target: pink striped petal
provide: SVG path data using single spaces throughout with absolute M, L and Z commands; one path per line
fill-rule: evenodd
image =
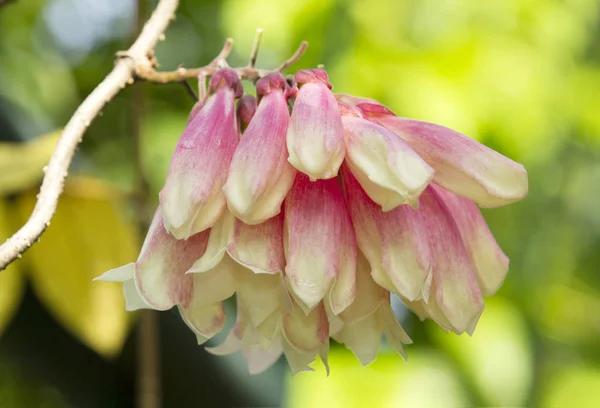
M 184 274 L 196 260 L 203 254 L 206 249 L 208 238 L 208 232 L 199 233 L 185 240 L 177 240 L 165 230 L 160 214 L 160 207 L 155 214 L 135 267 L 134 278 L 137 289 L 145 303 L 158 310 L 167 310 L 179 303 L 185 302 L 191 297 L 193 286 L 192 277 Z
M 259 224 L 280 213 L 281 205 L 293 182 L 295 171 L 287 160 L 286 135 L 290 116 L 286 99 L 288 86 L 283 76 L 276 72 L 258 80 L 257 91 L 262 97 L 255 114 L 244 133 L 232 160 L 224 190 L 227 200 L 229 210 L 246 224 Z
M 287 147 L 289 154 L 289 161 L 295 168 L 309 176 L 311 180 L 335 178 L 344 157 L 343 128 L 337 103 L 329 88 L 325 73 L 325 80 L 317 75 L 312 75 L 310 71 L 300 71 L 295 77 L 300 84 L 300 88 L 294 103 L 287 135 Z
M 477 281 L 474 269 L 469 259 L 463 244 L 457 227 L 448 208 L 435 190 L 431 186 L 421 195 L 420 204 L 420 212 L 429 232 L 433 259 L 432 296 L 455 332 L 460 333 L 465 332 L 473 319 L 480 315 L 483 308 L 483 299 Z
M 335 179 L 312 182 L 304 174 L 298 173 L 292 189 L 285 202 L 284 243 L 287 263 L 285 273 L 292 293 L 297 299 L 302 307 L 308 311 L 312 309 L 323 299 L 342 270 L 349 276 L 355 276 L 356 248 L 350 236 L 349 218 L 341 189 Z M 340 300 L 338 309 L 342 308 L 346 302 Z
M 479 285 L 484 295 L 493 295 L 501 286 L 508 272 L 509 260 L 498 245 L 479 209 L 473 201 L 459 196 L 438 186 L 434 185 L 432 187 L 445 203 L 457 226 L 470 259 L 476 271 Z
M 342 102 L 357 107 L 371 119 L 397 134 L 409 144 L 435 171 L 434 181 L 446 189 L 474 201 L 482 207 L 497 207 L 523 199 L 528 194 L 528 185 L 527 172 L 523 166 L 468 137 L 445 127 L 432 123 L 398 117 L 389 109 L 376 101 L 339 94 L 337 98 Z
M 279 274 L 283 272 L 285 265 L 285 259 L 283 247 L 283 215 L 281 213 L 260 224 L 251 226 L 245 224 L 241 221 L 237 220 L 235 221 L 233 234 L 230 242 L 227 247 L 227 251 L 232 258 L 242 265 L 256 273 Z
M 377 124 L 362 118 L 345 116 L 342 119 L 346 149 L 346 162 L 361 185 L 371 199 L 382 207 L 383 211 L 389 211 L 403 204 L 415 205 L 420 194 L 434 176 L 434 170 L 402 140 L 394 133 Z
M 164 223 L 167 230 L 178 239 L 183 239 L 205 230 L 215 224 L 225 208 L 225 197 L 222 190 L 231 160 L 238 142 L 239 131 L 235 114 L 234 103 L 235 98 L 241 96 L 241 85 L 234 70 L 225 69 L 212 76 L 211 87 L 215 92 L 207 100 L 187 126 L 177 144 L 170 166 L 165 185 L 159 195 Z
M 355 231 L 358 246 L 370 263 L 373 277 L 377 283 L 388 290 L 399 294 L 410 300 L 414 300 L 429 293 L 429 283 L 427 279 L 431 272 L 431 255 L 428 231 L 420 213 L 406 205 L 402 205 L 388 212 L 383 212 L 367 195 L 357 180 L 347 168 L 343 165 L 342 173 L 351 216 Z

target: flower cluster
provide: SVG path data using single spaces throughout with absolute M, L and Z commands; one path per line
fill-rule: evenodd
M 226 318 L 222 302 L 235 294 L 237 301 L 237 322 L 222 345 L 207 349 L 218 356 L 242 350 L 251 373 L 262 372 L 284 353 L 294 373 L 308 368 L 319 354 L 326 366 L 330 337 L 348 347 L 364 365 L 375 360 L 383 333 L 398 353 L 411 341 L 390 309 L 390 294 L 395 294 L 422 319 L 431 318 L 444 330 L 472 334 L 483 309 L 483 296 L 495 293 L 505 278 L 509 261 L 496 242 L 477 206 L 496 207 L 522 199 L 527 193 L 527 173 L 521 165 L 459 133 L 435 124 L 400 117 L 376 101 L 332 93 L 325 70 L 300 70 L 289 83 L 279 72 L 269 73 L 256 82 L 256 97 L 245 95 L 237 73 L 225 67 L 211 77 L 208 96 L 193 109 L 186 128 L 176 146 L 159 205 L 137 262 L 106 272 L 100 279 L 122 282 L 128 310 L 147 308 L 166 310 L 176 306 L 201 345 L 223 329 Z

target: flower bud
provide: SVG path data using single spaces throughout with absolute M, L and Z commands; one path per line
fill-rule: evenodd
M 296 74 L 296 82 L 300 87 L 293 106 L 290 123 L 287 134 L 287 147 L 289 154 L 289 161 L 294 167 L 309 176 L 311 180 L 334 178 L 344 158 L 343 128 L 337 103 L 330 90 L 331 86 L 327 80 L 327 74 L 321 70 L 312 70 L 310 71 L 301 71 Z
M 159 196 L 165 228 L 176 238 L 184 239 L 213 226 L 225 208 L 226 202 L 222 189 L 239 137 L 234 104 L 235 98 L 241 96 L 242 87 L 235 71 L 227 68 L 217 72 L 211 79 L 210 88 L 212 93 L 187 126 L 177 144 L 171 163 L 165 184 Z

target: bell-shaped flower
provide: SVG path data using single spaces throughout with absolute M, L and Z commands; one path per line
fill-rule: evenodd
M 397 135 L 383 127 L 366 119 L 349 116 L 343 116 L 344 135 L 346 146 L 346 162 L 365 191 L 373 201 L 380 205 L 384 212 L 392 210 L 402 204 L 416 205 L 420 194 L 430 182 L 434 175 L 433 169 L 401 139 Z
M 287 102 L 289 88 L 283 75 L 279 73 L 271 73 L 258 81 L 256 86 L 260 101 L 256 110 L 246 129 L 233 157 L 224 189 L 229 210 L 246 224 L 259 224 L 279 213 L 281 205 L 293 182 L 295 170 L 287 160 L 286 137 L 290 117 Z
M 337 103 L 330 89 L 327 74 L 322 70 L 299 71 L 294 78 L 299 90 L 295 99 L 287 134 L 287 146 L 289 154 L 289 162 L 298 170 L 309 176 L 311 180 L 334 178 L 344 158 L 343 128 Z
M 208 239 L 208 231 L 199 233 L 185 240 L 177 240 L 165 230 L 159 208 L 156 212 L 137 261 L 109 271 L 102 275 L 97 280 L 122 281 L 127 306 L 129 310 L 148 308 L 159 310 L 168 310 L 174 306 L 178 306 L 186 323 L 195 331 L 207 337 L 212 337 L 221 330 L 225 322 L 225 314 L 220 301 L 232 296 L 234 290 L 233 281 L 213 274 L 195 277 L 185 274 L 192 264 L 206 251 Z
M 382 212 L 379 206 L 373 202 L 361 187 L 357 180 L 344 164 L 341 169 L 346 195 L 358 246 L 371 265 L 373 277 L 377 283 L 391 292 L 401 295 L 411 300 L 415 300 L 423 297 L 428 298 L 432 263 L 428 232 L 422 218 L 422 214 L 407 205 L 401 205 L 388 212 Z
M 372 120 L 387 128 L 399 136 L 435 170 L 434 181 L 445 189 L 472 200 L 482 207 L 499 207 L 522 199 L 527 196 L 528 188 L 527 172 L 522 165 L 511 160 L 491 149 L 462 134 L 437 124 L 399 117 L 377 101 L 344 95 L 337 95 L 340 101 L 357 107 Z
M 293 186 L 285 202 L 284 243 L 287 263 L 285 273 L 292 294 L 305 311 L 311 310 L 322 301 L 331 288 L 330 301 L 335 314 L 339 314 L 353 301 L 355 292 L 356 246 L 351 222 L 341 189 L 336 179 L 312 181 L 302 173 L 298 173 Z
M 165 184 L 159 195 L 162 215 L 166 229 L 176 238 L 183 239 L 210 228 L 217 220 L 225 209 L 226 201 L 222 189 L 226 179 L 229 166 L 239 139 L 239 133 L 235 111 L 235 99 L 242 95 L 243 90 L 236 72 L 228 67 L 215 73 L 210 82 L 211 93 L 186 127 L 176 146 Z

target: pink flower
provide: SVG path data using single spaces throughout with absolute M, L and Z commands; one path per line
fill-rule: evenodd
M 260 101 L 254 115 L 250 121 L 234 154 L 224 188 L 229 210 L 246 224 L 258 224 L 278 214 L 282 203 L 293 182 L 295 171 L 287 160 L 286 135 L 290 118 L 287 105 L 288 85 L 283 75 L 274 72 L 259 80 L 256 85 Z
M 234 70 L 227 68 L 219 71 L 211 78 L 210 87 L 212 93 L 198 110 L 189 123 L 177 144 L 165 185 L 159 196 L 165 228 L 174 236 L 179 239 L 187 238 L 212 226 L 225 209 L 225 197 L 222 190 L 230 163 L 239 140 L 239 132 L 235 113 L 234 100 L 242 95 L 243 90 L 237 74 Z
M 292 294 L 304 310 L 312 310 L 329 293 L 329 302 L 335 314 L 339 314 L 353 301 L 355 292 L 356 246 L 350 219 L 341 188 L 335 179 L 311 182 L 306 175 L 299 173 L 296 177 L 294 184 L 285 204 L 284 245 L 286 252 L 286 275 Z
M 523 166 L 461 134 L 438 125 L 398 117 L 378 102 L 345 95 L 332 96 L 327 76 L 321 69 L 297 72 L 293 92 L 280 72 L 267 74 L 256 83 L 258 99 L 245 95 L 240 100 L 235 115 L 234 102 L 242 93 L 236 72 L 225 68 L 211 78 L 211 95 L 193 108 L 192 116 L 175 152 L 165 187 L 160 195 L 161 202 L 137 262 L 106 272 L 100 279 L 122 282 L 128 311 L 146 307 L 163 310 L 176 306 L 201 345 L 223 328 L 226 316 L 221 302 L 236 293 L 237 322 L 222 345 L 207 350 L 219 356 L 241 351 L 252 374 L 264 371 L 283 354 L 295 373 L 308 370 L 318 355 L 326 366 L 330 337 L 348 347 L 364 366 L 375 360 L 383 334 L 392 347 L 405 358 L 404 345 L 412 343 L 390 308 L 390 295 L 395 294 L 422 319 L 431 318 L 444 330 L 472 335 L 484 307 L 483 295 L 492 295 L 500 288 L 508 272 L 509 260 L 497 244 L 477 205 L 492 207 L 519 200 L 527 195 L 527 174 Z M 295 93 L 290 117 L 287 98 Z
M 309 176 L 311 180 L 334 178 L 344 158 L 343 130 L 339 111 L 336 100 L 330 90 L 327 74 L 322 70 L 299 71 L 295 77 L 295 82 L 299 88 L 292 111 L 290 123 L 287 134 L 287 146 L 289 154 L 289 161 L 295 168 Z
M 398 117 L 390 110 L 376 101 L 344 95 L 337 95 L 338 100 L 358 108 L 366 117 L 392 131 L 401 138 L 435 170 L 434 181 L 446 189 L 474 201 L 482 207 L 497 207 L 523 199 L 527 194 L 528 188 L 527 173 L 523 166 L 505 157 L 493 150 L 453 130 L 432 123 Z

